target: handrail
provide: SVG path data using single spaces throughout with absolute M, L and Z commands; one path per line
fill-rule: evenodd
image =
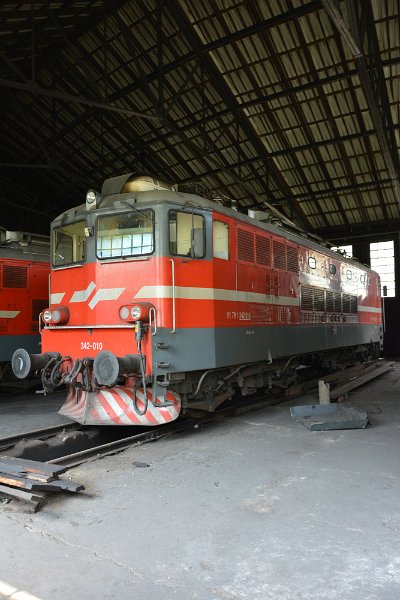
M 156 310 L 153 306 L 149 311 L 149 325 L 152 336 L 155 336 L 157 332 Z
M 171 257 L 170 262 L 171 262 L 172 286 L 172 326 L 171 333 L 175 333 L 176 329 L 176 304 L 175 283 L 175 263 L 173 259 Z

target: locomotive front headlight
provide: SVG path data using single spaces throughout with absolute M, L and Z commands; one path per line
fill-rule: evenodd
M 51 322 L 58 325 L 65 324 L 69 319 L 69 310 L 67 307 L 61 306 L 56 308 L 51 311 Z
M 130 307 L 128 306 L 122 306 L 119 311 L 119 315 L 122 320 L 130 320 Z
M 146 302 L 141 303 L 121 306 L 119 310 L 119 315 L 122 320 L 130 322 L 141 321 L 147 323 L 150 319 L 150 310 L 156 311 L 153 305 Z
M 131 308 L 130 313 L 133 320 L 141 320 L 142 315 L 143 311 L 141 306 L 139 305 L 135 305 Z
M 52 318 L 52 314 L 50 309 L 45 309 L 42 314 L 42 318 L 45 323 L 50 323 Z
M 53 309 L 49 308 L 44 310 L 42 314 L 42 319 L 45 324 L 52 324 L 61 325 L 66 323 L 69 319 L 69 308 L 62 306 Z

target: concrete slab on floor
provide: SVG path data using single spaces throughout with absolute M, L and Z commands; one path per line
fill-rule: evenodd
M 6 392 L 0 389 L 0 438 L 15 435 L 35 429 L 39 429 L 54 425 L 72 422 L 65 417 L 58 415 L 58 411 L 62 404 L 66 395 L 65 391 L 60 392 L 50 395 L 37 394 L 32 390 L 24 392 Z
M 68 476 L 86 485 L 86 492 L 75 496 L 57 495 L 35 516 L 0 512 L 0 580 L 15 590 L 25 591 L 43 600 L 93 599 L 146 600 L 397 600 L 400 596 L 400 459 L 400 364 L 393 371 L 353 393 L 347 404 L 367 409 L 372 424 L 365 430 L 311 432 L 290 417 L 289 406 L 304 403 L 303 399 L 226 420 L 72 469 Z M 146 468 L 135 467 L 135 460 L 151 465 Z

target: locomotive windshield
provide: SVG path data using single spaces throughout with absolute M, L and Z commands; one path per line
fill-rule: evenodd
M 148 210 L 130 212 L 99 217 L 97 223 L 96 251 L 98 258 L 113 258 L 146 255 L 151 254 L 154 250 L 154 215 L 152 210 Z
M 53 266 L 60 266 L 83 262 L 85 258 L 85 252 L 86 240 L 85 233 L 86 221 L 78 221 L 64 226 L 58 227 L 53 230 L 52 245 L 52 260 Z

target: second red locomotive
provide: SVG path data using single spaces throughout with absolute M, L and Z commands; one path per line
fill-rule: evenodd
M 0 382 L 4 383 L 13 378 L 10 366 L 13 352 L 22 345 L 30 352 L 37 353 L 41 351 L 39 329 L 39 316 L 44 308 L 48 305 L 48 280 L 50 271 L 49 260 L 49 240 L 48 236 L 16 231 L 9 231 L 0 227 Z
M 21 379 L 33 371 L 41 371 L 44 388 L 50 391 L 65 382 L 68 396 L 60 412 L 81 423 L 116 425 L 154 425 L 171 421 L 187 410 L 213 410 L 239 390 L 244 395 L 275 386 L 286 386 L 296 379 L 300 365 L 313 360 L 329 366 L 358 357 L 378 356 L 383 337 L 379 277 L 370 269 L 300 235 L 244 215 L 199 196 L 184 193 L 151 178 L 129 174 L 104 181 L 101 194 L 89 190 L 85 203 L 64 213 L 51 224 L 52 264 L 49 308 L 43 312 L 42 353 L 36 356 L 19 349 L 13 356 L 14 373 Z

